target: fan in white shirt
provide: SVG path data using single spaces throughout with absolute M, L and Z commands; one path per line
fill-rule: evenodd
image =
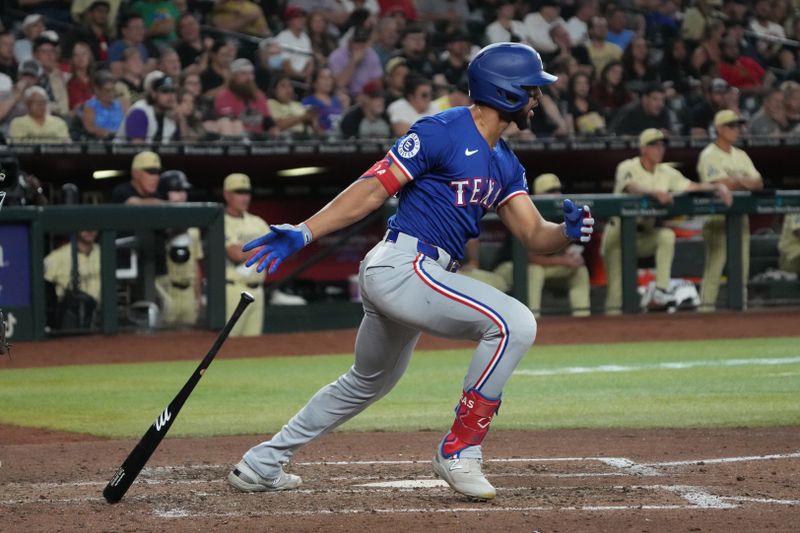
M 388 106 L 387 110 L 394 136 L 404 135 L 413 123 L 423 117 L 435 114 L 441 110 L 432 101 L 433 92 L 431 80 L 417 74 L 410 74 L 406 76 L 403 98 L 398 99 Z
M 560 17 L 560 8 L 559 3 L 553 0 L 543 0 L 540 4 L 539 12 L 528 14 L 523 21 L 526 28 L 526 34 L 527 42 L 540 53 L 548 53 L 556 50 L 557 46 L 551 38 L 549 33 L 552 26 L 556 24 L 565 25 L 564 19 Z
M 575 15 L 568 20 L 566 24 L 566 28 L 568 32 L 572 46 L 578 46 L 584 44 L 588 39 L 588 23 L 591 18 L 597 14 L 597 0 L 577 0 Z
M 495 21 L 488 26 L 485 33 L 488 44 L 492 44 L 500 42 L 525 42 L 527 30 L 523 22 L 514 19 L 514 4 L 509 0 L 500 0 L 497 4 L 497 17 Z
M 284 17 L 287 27 L 276 36 L 275 40 L 281 47 L 284 60 L 284 72 L 294 79 L 309 79 L 312 66 L 313 51 L 310 39 L 305 30 L 306 26 L 306 11 L 290 5 L 285 11 Z

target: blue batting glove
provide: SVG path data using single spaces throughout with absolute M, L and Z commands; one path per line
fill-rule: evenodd
M 565 223 L 564 230 L 565 236 L 570 240 L 588 243 L 591 239 L 593 232 L 594 220 L 591 215 L 589 207 L 585 205 L 580 209 L 569 199 L 565 199 L 563 203 L 563 211 Z
M 258 262 L 257 271 L 262 272 L 269 266 L 269 275 L 275 272 L 283 260 L 297 252 L 311 242 L 313 236 L 305 223 L 296 226 L 290 224 L 270 225 L 270 232 L 244 245 L 242 251 L 247 252 L 260 247 L 263 247 L 245 262 L 245 266 L 250 267 Z

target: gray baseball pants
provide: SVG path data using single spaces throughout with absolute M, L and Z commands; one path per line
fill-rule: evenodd
M 388 393 L 403 376 L 421 332 L 447 338 L 470 339 L 478 342 L 463 384 L 463 390 L 475 389 L 487 398 L 497 399 L 518 363 L 533 343 L 537 329 L 535 318 L 528 308 L 515 299 L 479 281 L 445 270 L 450 261 L 449 255 L 440 248 L 438 260 L 419 253 L 417 239 L 401 233 L 395 242 L 382 241 L 367 254 L 360 267 L 359 280 L 365 314 L 357 334 L 354 365 L 334 382 L 321 388 L 298 413 L 271 439 L 252 448 L 243 456 L 246 463 L 267 480 L 276 477 L 280 466 L 287 464 L 296 450 L 312 440 L 336 428 Z M 460 391 L 454 391 L 454 397 L 460 398 Z

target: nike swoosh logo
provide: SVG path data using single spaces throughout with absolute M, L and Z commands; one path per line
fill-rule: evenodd
M 472 150 L 471 150 L 467 148 L 464 153 L 468 157 L 472 155 L 473 155 L 479 151 L 478 149 Z

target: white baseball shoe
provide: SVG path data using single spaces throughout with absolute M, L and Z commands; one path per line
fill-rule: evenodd
M 490 500 L 495 498 L 496 490 L 487 480 L 482 472 L 482 458 L 459 458 L 454 456 L 450 458 L 444 458 L 439 450 L 433 460 L 433 469 L 435 474 L 442 479 L 455 491 L 477 500 Z
M 296 488 L 302 484 L 302 480 L 299 476 L 285 473 L 281 468 L 279 474 L 275 479 L 269 480 L 260 476 L 242 460 L 234 468 L 229 474 L 227 478 L 229 483 L 238 490 L 245 492 L 258 492 L 288 490 Z

